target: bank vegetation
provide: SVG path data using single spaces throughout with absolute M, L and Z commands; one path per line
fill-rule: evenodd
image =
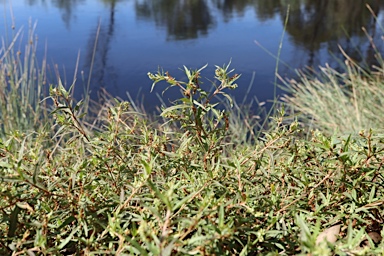
M 381 61 L 374 73 L 363 73 L 358 65 L 348 63 L 344 72 L 337 72 L 329 67 L 320 68 L 322 76 L 312 77 L 303 74 L 295 81 L 286 82 L 291 91 L 281 102 L 276 102 L 274 112 L 266 117 L 267 123 L 260 122 L 254 106 L 240 106 L 226 93 L 235 88 L 238 76 L 228 65 L 217 66 L 211 83 L 201 83 L 203 69 L 192 70 L 185 67 L 185 78 L 176 78 L 166 72 L 148 73 L 153 85 L 180 91 L 180 98 L 172 105 L 163 107 L 157 116 L 147 114 L 132 102 L 121 101 L 104 95 L 103 101 L 96 103 L 87 97 L 78 102 L 73 96 L 74 85 L 66 88 L 58 76 L 53 84 L 49 83 L 45 61 L 36 60 L 34 39 L 31 33 L 29 43 L 22 49 L 16 49 L 18 37 L 1 48 L 0 67 L 0 255 L 7 255 L 302 255 L 383 255 L 384 164 L 384 134 L 382 130 L 383 66 Z

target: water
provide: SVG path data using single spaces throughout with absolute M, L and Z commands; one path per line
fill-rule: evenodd
M 39 39 L 39 59 L 46 57 L 52 68 L 56 63 L 61 74 L 67 78 L 67 84 L 71 85 L 77 57 L 80 52 L 79 69 L 87 80 L 88 74 L 92 74 L 91 90 L 94 95 L 102 87 L 115 96 L 127 99 L 127 92 L 134 97 L 138 96 L 149 110 L 160 104 L 155 93 L 149 94 L 151 82 L 146 75 L 148 71 L 155 72 L 160 67 L 177 77 L 183 73 L 179 70 L 184 65 L 195 68 L 210 64 L 202 75 L 210 80 L 213 76 L 214 65 L 222 65 L 231 61 L 231 66 L 242 75 L 239 81 L 239 88 L 231 93 L 238 101 L 255 97 L 262 101 L 274 98 L 276 59 L 267 52 L 277 57 L 286 19 L 286 29 L 279 57 L 280 62 L 278 72 L 284 77 L 294 77 L 293 68 L 316 67 L 327 63 L 336 68 L 342 66 L 343 57 L 339 49 L 339 45 L 357 61 L 370 65 L 374 64 L 374 51 L 366 35 L 372 36 L 379 52 L 383 52 L 382 35 L 384 1 L 374 0 L 369 1 L 355 0 L 293 0 L 289 1 L 267 0 L 0 0 L 4 17 L 1 21 L 0 32 L 2 36 L 12 34 L 12 23 L 17 30 L 24 26 L 24 33 L 28 32 L 28 21 L 37 22 L 36 33 Z M 163 96 L 166 103 L 175 97 L 178 90 L 168 90 Z M 80 71 L 77 86 L 78 94 L 82 93 L 84 85 Z M 368 2 L 378 19 L 365 7 Z M 250 92 L 246 94 L 253 76 L 254 78 Z M 90 73 L 92 57 L 94 55 L 93 68 Z M 367 35 L 363 32 L 362 27 L 366 27 Z M 155 91 L 161 93 L 161 87 Z M 205 85 L 210 86 L 207 79 Z

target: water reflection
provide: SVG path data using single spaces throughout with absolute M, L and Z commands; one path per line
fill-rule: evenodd
M 208 34 L 210 29 L 214 28 L 218 17 L 215 17 L 215 11 L 219 11 L 224 17 L 224 21 L 229 22 L 234 15 L 242 16 L 247 8 L 253 8 L 258 21 L 266 21 L 279 17 L 282 24 L 289 14 L 286 30 L 295 45 L 306 49 L 312 55 L 321 48 L 323 43 L 327 43 L 329 49 L 333 49 L 335 43 L 347 39 L 366 36 L 361 28 L 365 27 L 370 35 L 374 35 L 376 28 L 375 19 L 366 6 L 368 4 L 376 16 L 384 7 L 384 1 L 376 0 L 293 0 L 289 1 L 269 0 L 158 0 L 135 0 L 135 12 L 138 20 L 152 21 L 159 27 L 166 28 L 168 40 L 181 40 L 194 39 Z M 73 17 L 74 10 L 78 4 L 86 2 L 86 0 L 50 0 L 54 6 L 62 10 L 62 18 L 68 25 Z M 99 0 L 109 6 L 110 10 L 114 10 L 117 3 L 124 0 Z M 49 0 L 24 0 L 30 5 L 44 4 Z M 350 48 L 346 44 L 344 48 Z M 288 6 L 291 11 L 287 12 Z M 309 63 L 313 62 L 313 58 Z
M 206 1 L 202 0 L 186 0 L 182 1 L 176 0 L 158 0 L 156 1 L 148 0 L 135 1 L 136 14 L 139 19 L 150 20 L 154 20 L 156 26 L 165 27 L 167 31 L 167 39 L 172 40 L 194 39 L 207 34 L 210 27 L 214 25 L 213 19 L 209 8 Z
M 74 17 L 75 10 L 77 5 L 81 3 L 85 3 L 87 1 L 85 0 L 51 0 L 52 5 L 56 7 L 62 11 L 62 18 L 68 28 L 69 26 L 71 21 Z M 39 4 L 45 6 L 47 5 L 48 0 L 24 0 L 26 1 L 28 5 L 34 5 Z
M 266 21 L 270 19 L 274 19 L 277 14 L 285 13 L 286 11 L 286 6 L 282 5 L 281 1 L 280 1 L 259 0 L 255 1 L 254 6 L 257 18 L 261 21 Z
M 221 11 L 224 17 L 224 22 L 229 22 L 232 17 L 233 19 L 235 12 L 237 16 L 243 16 L 246 8 L 253 5 L 257 3 L 259 1 L 251 0 L 252 1 L 246 0 L 212 0 L 213 3 L 216 8 Z M 273 2 L 275 1 L 271 1 L 269 2 Z
M 368 35 L 374 36 L 377 28 L 374 16 L 379 14 L 380 10 L 384 7 L 384 2 L 376 0 L 294 0 L 290 1 L 256 0 L 213 0 L 209 1 L 199 0 L 195 1 L 191 0 L 182 1 L 174 0 L 163 0 L 157 1 L 143 0 L 136 2 L 136 14 L 139 19 L 153 20 L 156 25 L 167 28 L 168 39 L 172 40 L 191 39 L 196 38 L 200 35 L 206 35 L 215 22 L 212 13 L 214 8 L 210 8 L 208 2 L 212 3 L 212 6 L 221 12 L 226 22 L 230 21 L 234 14 L 242 16 L 247 8 L 254 8 L 256 16 L 260 21 L 265 21 L 279 17 L 282 23 L 287 19 L 286 30 L 294 44 L 308 51 L 307 65 L 311 66 L 316 63 L 316 53 L 322 47 L 339 53 L 338 44 L 358 61 L 366 61 L 373 58 L 369 56 L 363 56 L 364 49 L 356 49 L 367 46 L 363 44 L 355 43 L 353 38 L 366 37 L 361 27 L 366 27 Z M 368 9 L 366 5 L 370 6 L 374 15 Z
M 33 9 L 39 16 L 31 18 L 45 20 L 45 26 L 39 23 L 39 28 L 49 43 L 54 39 L 54 54 L 61 54 L 54 62 L 63 63 L 71 50 L 77 51 L 80 47 L 85 56 L 81 61 L 85 71 L 89 70 L 93 62 L 92 84 L 113 89 L 128 90 L 125 80 L 143 87 L 147 83 L 146 72 L 155 69 L 160 65 L 166 68 L 177 68 L 184 64 L 193 67 L 198 67 L 208 62 L 212 64 L 221 64 L 233 58 L 234 67 L 240 72 L 249 76 L 254 70 L 258 72 L 259 90 L 267 90 L 274 75 L 275 61 L 264 58 L 261 62 L 256 60 L 265 53 L 252 43 L 256 39 L 263 42 L 272 53 L 276 53 L 285 20 L 287 36 L 283 48 L 283 60 L 294 68 L 323 65 L 329 61 L 335 68 L 340 63 L 332 63 L 330 51 L 338 58 L 343 59 L 339 49 L 339 45 L 356 61 L 371 66 L 375 59 L 375 50 L 367 39 L 367 35 L 371 36 L 379 51 L 383 53 L 380 27 L 383 23 L 384 0 L 292 0 L 288 1 L 274 0 L 0 0 L 0 2 L 16 1 L 25 15 L 29 15 L 28 7 L 37 6 Z M 67 28 L 61 28 L 60 14 Z M 366 4 L 371 5 L 372 13 L 367 9 Z M 254 95 L 262 94 L 255 89 Z M 100 31 L 97 25 L 101 19 Z M 172 59 L 168 56 L 179 56 Z M 380 17 L 375 20 L 374 15 Z
M 90 35 L 87 46 L 87 51 L 85 63 L 85 67 L 88 71 L 92 69 L 92 75 L 88 78 L 92 78 L 92 84 L 100 88 L 115 85 L 116 81 L 116 77 L 114 74 L 113 65 L 108 65 L 108 55 L 110 48 L 110 42 L 114 35 L 115 27 L 115 19 L 116 5 L 121 0 L 101 0 L 105 5 L 108 9 L 109 18 L 107 23 L 102 22 L 98 24 Z M 90 80 L 88 83 L 90 84 Z
M 373 17 L 379 15 L 380 9 L 384 6 L 382 1 L 370 0 L 372 1 L 360 0 L 349 1 L 347 0 L 309 0 L 303 1 L 298 0 L 294 1 L 289 1 L 290 9 L 288 16 L 286 30 L 291 37 L 295 45 L 304 48 L 308 51 L 308 65 L 312 66 L 315 61 L 317 51 L 325 44 L 327 49 L 335 53 L 339 53 L 338 46 L 339 45 L 358 62 L 366 61 L 372 59 L 368 57 L 364 60 L 363 54 L 365 45 L 360 42 L 354 43 L 357 37 L 367 39 L 361 27 L 366 27 L 368 35 L 374 36 L 376 28 L 376 19 Z M 282 2 L 280 10 L 281 19 L 286 20 L 287 12 L 281 11 L 288 8 L 288 3 Z M 370 6 L 373 13 L 366 7 L 366 3 Z M 376 43 L 380 43 L 378 39 Z

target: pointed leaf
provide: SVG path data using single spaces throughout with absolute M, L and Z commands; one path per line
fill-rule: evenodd
M 16 230 L 17 226 L 18 218 L 18 214 L 20 213 L 21 209 L 16 205 L 10 216 L 10 222 L 8 232 L 8 237 L 14 237 L 15 235 Z
M 80 229 L 80 226 L 77 227 L 70 233 L 68 237 L 64 239 L 58 247 L 60 250 L 64 248 L 71 240 L 76 232 Z

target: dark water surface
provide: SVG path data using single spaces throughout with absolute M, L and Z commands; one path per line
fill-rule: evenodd
M 43 59 L 46 45 L 48 65 L 58 64 L 61 73 L 67 76 L 67 83 L 71 84 L 77 56 L 80 51 L 79 69 L 83 71 L 86 80 L 91 66 L 96 38 L 97 40 L 91 86 L 92 93 L 97 92 L 101 86 L 113 95 L 127 99 L 126 92 L 134 96 L 143 95 L 146 108 L 150 109 L 159 104 L 156 95 L 149 93 L 151 82 L 146 75 L 148 71 L 154 72 L 160 67 L 176 76 L 181 74 L 180 68 L 184 65 L 195 68 L 210 64 L 202 76 L 213 78 L 214 65 L 222 65 L 232 60 L 232 67 L 243 76 L 239 79 L 239 88 L 231 94 L 238 100 L 242 100 L 246 93 L 253 74 L 255 79 L 247 97 L 251 98 L 255 96 L 260 100 L 268 100 L 273 98 L 276 61 L 267 51 L 277 55 L 289 5 L 288 20 L 280 57 L 288 66 L 280 64 L 279 73 L 283 76 L 294 76 L 292 69 L 308 66 L 316 67 L 328 63 L 334 67 L 338 67 L 342 56 L 338 48 L 339 44 L 354 60 L 374 65 L 374 51 L 369 42 L 367 35 L 372 37 L 380 52 L 383 52 L 382 40 L 384 21 L 384 1 L 378 0 L 365 1 L 361 0 L 293 0 L 288 1 L 272 0 L 0 0 L 2 11 L 4 18 L 0 20 L 0 32 L 3 37 L 12 33 L 12 24 L 18 29 L 24 26 L 24 34 L 28 33 L 28 20 L 37 21 L 36 35 L 39 39 L 39 58 Z M 165 94 L 166 102 L 178 92 L 170 90 Z M 378 19 L 375 19 L 366 6 L 367 2 Z M 78 90 L 82 91 L 83 82 L 78 82 Z M 366 35 L 361 27 L 366 27 Z M 257 46 L 256 41 L 263 47 Z

